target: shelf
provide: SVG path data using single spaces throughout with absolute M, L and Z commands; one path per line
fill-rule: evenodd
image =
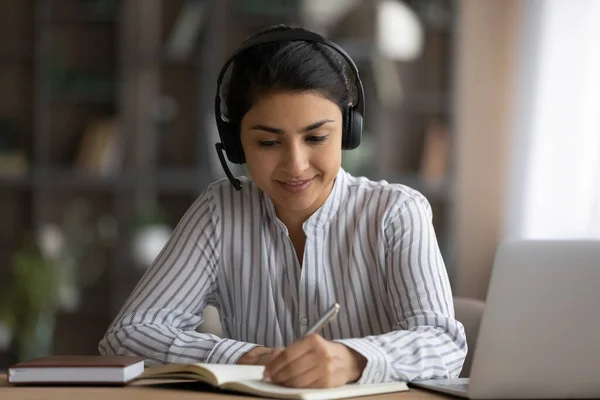
M 77 93 L 59 92 L 51 93 L 51 101 L 54 101 L 62 103 L 76 103 L 94 105 L 115 105 L 117 100 L 114 93 Z
M 20 189 L 27 188 L 32 186 L 33 179 L 31 174 L 29 174 L 18 176 L 4 175 L 0 174 L 0 189 L 6 189 L 4 188 L 13 189 Z
M 201 170 L 184 168 L 163 168 L 157 172 L 157 174 L 155 182 L 158 189 L 167 192 L 184 192 L 194 194 L 199 194 L 207 186 L 212 182 L 211 175 L 207 172 L 202 172 Z
M 73 169 L 48 168 L 43 169 L 39 169 L 35 172 L 33 184 L 37 187 L 47 189 L 62 189 L 66 188 L 87 189 L 103 190 L 110 189 L 117 189 L 123 186 L 125 182 L 124 178 L 120 176 L 113 176 L 107 177 Z
M 22 48 L 15 46 L 0 46 L 0 62 L 6 63 L 7 62 L 32 62 L 34 58 L 33 54 L 33 50 L 24 47 Z
M 49 167 L 51 168 L 40 168 L 25 176 L 0 176 L 0 189 L 25 189 L 34 187 L 44 189 L 72 189 L 95 190 L 132 190 L 139 185 L 147 182 L 159 192 L 181 193 L 195 195 L 199 194 L 212 180 L 210 172 L 189 168 L 165 168 L 158 170 L 154 176 L 143 173 L 127 172 L 121 175 L 104 176 L 69 168 Z
M 43 17 L 39 19 L 39 21 L 47 24 L 68 25 L 113 25 L 118 22 L 118 16 L 112 13 L 96 13 L 74 10 L 69 11 L 62 11 L 49 16 Z
M 184 69 L 197 69 L 202 67 L 202 64 L 200 62 L 192 60 L 175 60 L 167 57 L 160 59 L 160 64 L 163 68 Z
M 195 54 L 192 54 L 189 58 L 183 59 L 178 59 L 168 54 L 167 50 L 152 52 L 141 52 L 133 56 L 131 61 L 126 62 L 130 68 L 136 68 L 152 66 L 160 66 L 165 68 L 198 69 L 204 64 L 199 60 L 194 59 Z

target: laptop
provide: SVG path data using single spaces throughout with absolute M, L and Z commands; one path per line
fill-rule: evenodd
M 471 399 L 531 399 L 600 398 L 600 241 L 550 241 L 522 240 L 506 242 L 499 246 L 495 259 L 489 288 L 469 378 L 458 379 L 413 381 L 412 385 Z

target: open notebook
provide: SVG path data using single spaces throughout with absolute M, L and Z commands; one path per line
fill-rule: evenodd
M 405 382 L 398 382 L 375 384 L 349 384 L 338 388 L 326 389 L 300 389 L 283 387 L 262 380 L 264 366 L 212 364 L 168 364 L 160 366 L 147 368 L 140 378 L 182 378 L 198 380 L 220 388 L 258 396 L 286 399 L 329 400 L 409 390 Z

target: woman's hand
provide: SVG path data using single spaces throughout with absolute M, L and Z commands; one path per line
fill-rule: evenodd
M 266 361 L 268 360 L 270 355 L 274 352 L 274 349 L 259 346 L 254 348 L 248 352 L 244 354 L 238 359 L 237 364 L 246 365 L 265 365 Z
M 289 387 L 306 388 L 329 388 L 341 386 L 359 379 L 366 365 L 366 359 L 361 355 L 343 344 L 327 341 L 316 333 L 298 341 L 285 349 L 274 349 L 266 362 L 264 379 L 269 379 L 274 383 Z

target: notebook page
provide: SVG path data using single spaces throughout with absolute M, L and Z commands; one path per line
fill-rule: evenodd
M 219 385 L 228 382 L 238 381 L 255 380 L 260 381 L 262 378 L 264 370 L 264 366 L 241 365 L 233 364 L 194 364 L 200 367 L 209 370 L 215 377 Z
M 254 379 L 253 381 L 231 382 L 223 386 L 225 388 L 256 395 L 284 399 L 319 400 L 331 400 L 394 392 L 407 391 L 408 387 L 405 382 L 393 382 L 374 384 L 365 384 L 361 385 L 355 384 L 349 384 L 338 388 L 326 389 L 307 389 L 289 388 Z

